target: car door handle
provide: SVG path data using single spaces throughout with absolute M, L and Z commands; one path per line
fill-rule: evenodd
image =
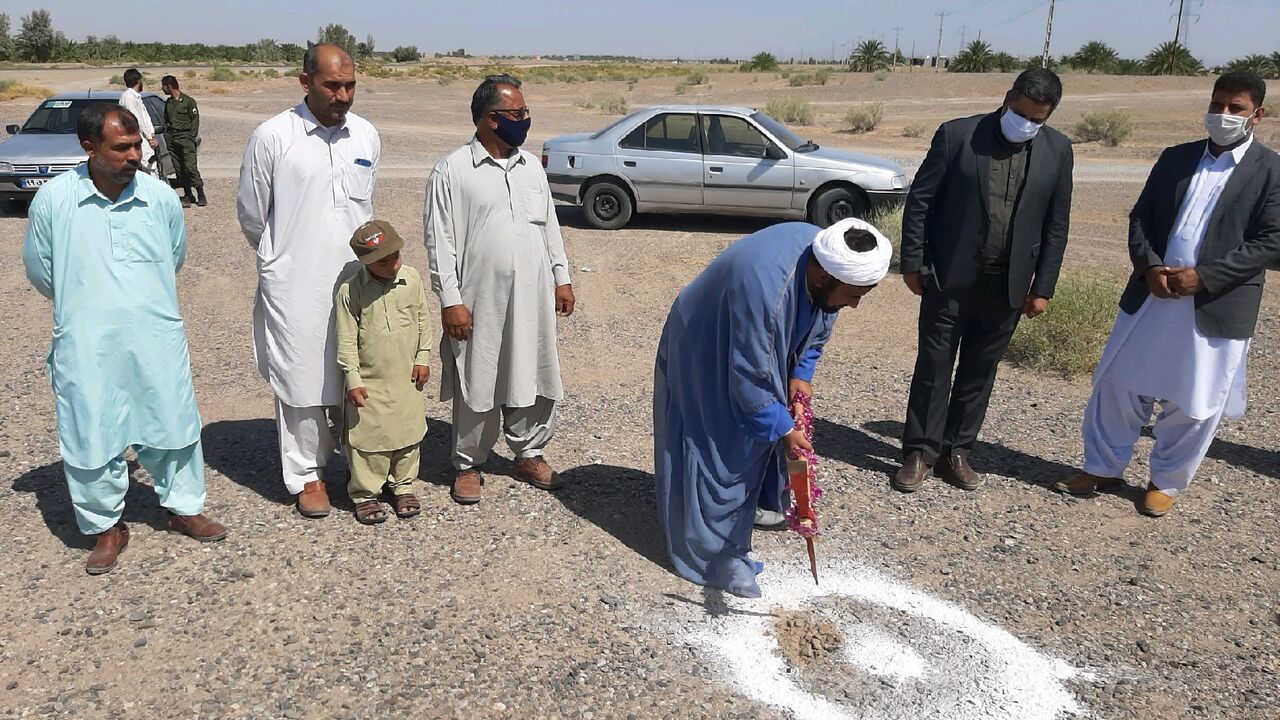
M 636 162 L 634 161 L 624 161 L 623 163 L 625 167 L 629 167 L 632 168 L 636 167 Z
M 714 174 L 719 174 L 723 172 L 723 167 L 719 166 L 713 166 L 708 168 L 709 173 Z

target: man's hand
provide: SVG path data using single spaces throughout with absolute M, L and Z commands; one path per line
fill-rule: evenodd
M 795 459 L 800 457 L 800 451 L 805 451 L 812 452 L 813 448 L 810 442 L 806 439 L 801 431 L 794 429 L 781 438 L 789 458 Z
M 921 281 L 919 272 L 902 273 L 902 278 L 904 283 L 914 295 L 919 296 L 923 295 L 923 286 Z
M 465 305 L 460 304 L 447 307 L 442 309 L 442 324 L 447 335 L 456 340 L 468 340 L 472 330 L 472 314 Z
M 148 139 L 149 146 L 154 149 L 158 148 L 158 141 L 154 136 Z
M 412 369 L 412 381 L 420 392 L 429 379 L 430 369 L 427 365 L 417 365 L 415 364 Z
M 1166 268 L 1165 273 L 1167 280 L 1167 285 L 1173 295 L 1180 296 L 1192 296 L 1204 289 L 1204 285 L 1195 269 L 1191 267 L 1179 267 L 1175 268 Z
M 554 295 L 557 315 L 563 317 L 570 316 L 574 310 L 576 300 L 570 283 L 556 287 Z
M 1153 266 L 1148 268 L 1144 272 L 1144 276 L 1151 294 L 1159 298 L 1166 299 L 1176 297 L 1168 284 L 1168 269 L 1164 266 Z
M 368 399 L 368 392 L 364 386 L 350 389 L 347 394 L 347 400 L 353 405 L 358 408 L 364 408 Z
M 810 397 L 814 396 L 811 383 L 797 378 L 793 378 L 789 380 L 788 393 L 788 401 L 794 398 L 798 392 Z M 789 408 L 791 414 L 793 418 L 798 417 L 803 410 L 802 405 L 796 403 Z
M 1021 312 L 1028 318 L 1035 318 L 1047 310 L 1048 299 L 1034 294 L 1030 294 L 1025 297 Z

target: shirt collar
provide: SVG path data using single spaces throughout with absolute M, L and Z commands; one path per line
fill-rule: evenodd
M 504 167 L 498 163 L 498 161 L 491 156 L 488 151 L 479 140 L 478 135 L 474 135 L 469 144 L 473 162 L 473 167 L 478 167 L 487 160 L 500 167 Z M 524 155 L 520 153 L 518 148 L 512 148 L 512 154 L 508 158 L 514 157 L 517 163 L 523 164 L 525 161 Z
M 1238 165 L 1242 160 L 1254 141 L 1254 133 L 1251 132 L 1243 143 L 1225 154 L 1231 156 L 1231 161 L 1232 165 Z M 1209 141 L 1206 141 L 1203 157 L 1209 158 L 1211 162 L 1216 160 L 1209 150 Z
M 138 181 L 136 175 L 123 189 L 115 201 L 108 199 L 98 189 L 89 174 L 87 161 L 77 166 L 73 171 L 77 174 L 77 198 L 80 204 L 95 197 L 111 205 L 121 205 L 135 201 L 144 205 L 148 204 L 146 199 L 137 193 Z
M 321 124 L 309 107 L 304 97 L 303 102 L 296 106 L 295 110 L 302 120 L 307 134 L 311 134 L 315 132 L 320 131 L 330 134 L 347 130 L 346 117 L 340 123 L 332 127 L 327 127 Z

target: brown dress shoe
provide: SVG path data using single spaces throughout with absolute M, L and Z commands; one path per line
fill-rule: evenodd
M 939 459 L 934 472 L 944 480 L 949 483 L 966 490 L 976 490 L 982 485 L 982 477 L 969 466 L 966 456 L 953 453 Z
M 1151 517 L 1160 517 L 1168 513 L 1172 509 L 1173 498 L 1156 488 L 1153 484 L 1149 484 L 1143 498 L 1140 502 L 1138 508 L 1141 513 Z
M 332 510 L 324 483 L 321 479 L 305 483 L 303 489 L 296 497 L 296 503 L 298 511 L 302 516 L 309 518 L 319 518 L 326 517 Z
M 1089 496 L 1095 494 L 1098 490 L 1110 488 L 1122 484 L 1122 479 L 1104 477 L 1082 472 L 1070 479 L 1054 483 L 1052 488 L 1058 492 L 1077 496 Z
M 564 480 L 555 472 L 541 455 L 528 458 L 522 458 L 517 461 L 517 476 L 522 480 L 540 489 L 551 491 L 558 489 L 564 485 Z
M 87 560 L 86 567 L 87 574 L 96 575 L 104 574 L 111 571 L 116 565 L 120 554 L 127 548 L 129 539 L 129 528 L 124 522 L 118 522 L 115 526 L 102 533 L 96 535 L 96 543 Z
M 227 529 L 219 523 L 213 521 L 201 514 L 197 514 L 189 516 L 183 516 L 170 512 L 167 525 L 170 531 L 177 532 L 204 543 L 220 541 L 227 536 Z
M 482 476 L 479 470 L 469 468 L 458 472 L 450 492 L 451 497 L 456 503 L 464 505 L 475 504 L 481 500 Z
M 922 486 L 930 467 L 924 460 L 922 454 L 914 451 L 907 454 L 902 467 L 891 482 L 892 487 L 904 493 L 914 492 Z

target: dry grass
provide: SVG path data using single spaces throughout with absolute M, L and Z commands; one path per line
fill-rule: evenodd
M 1104 110 L 1100 111 L 1086 112 L 1074 127 L 1074 133 L 1077 141 L 1084 142 L 1098 141 L 1109 147 L 1115 147 L 1129 137 L 1133 129 L 1133 121 L 1129 114 L 1120 110 Z
M 863 133 L 872 131 L 879 125 L 883 118 L 884 102 L 877 102 L 851 109 L 846 116 L 846 130 L 853 133 Z
M 765 110 L 767 114 L 787 124 L 804 125 L 812 125 L 814 118 L 814 112 L 809 102 L 801 97 L 786 97 L 773 100 L 768 103 Z
M 903 216 L 903 206 L 899 204 L 890 208 L 884 208 L 866 220 L 874 226 L 892 242 L 893 252 L 891 263 L 891 268 L 898 268 L 900 260 L 900 250 Z
M 1055 293 L 1043 315 L 1020 323 L 1009 347 L 1007 359 L 1029 369 L 1069 376 L 1087 375 L 1095 369 L 1117 313 L 1117 303 L 1122 287 L 1114 279 L 1080 275 L 1065 275 L 1060 278 Z
M 905 126 L 902 131 L 902 137 L 917 138 L 922 137 L 927 134 L 929 129 L 928 126 L 922 123 L 913 123 Z
M 38 98 L 42 99 L 54 95 L 53 91 L 47 88 L 11 80 L 0 80 L 0 102 L 24 98 Z

